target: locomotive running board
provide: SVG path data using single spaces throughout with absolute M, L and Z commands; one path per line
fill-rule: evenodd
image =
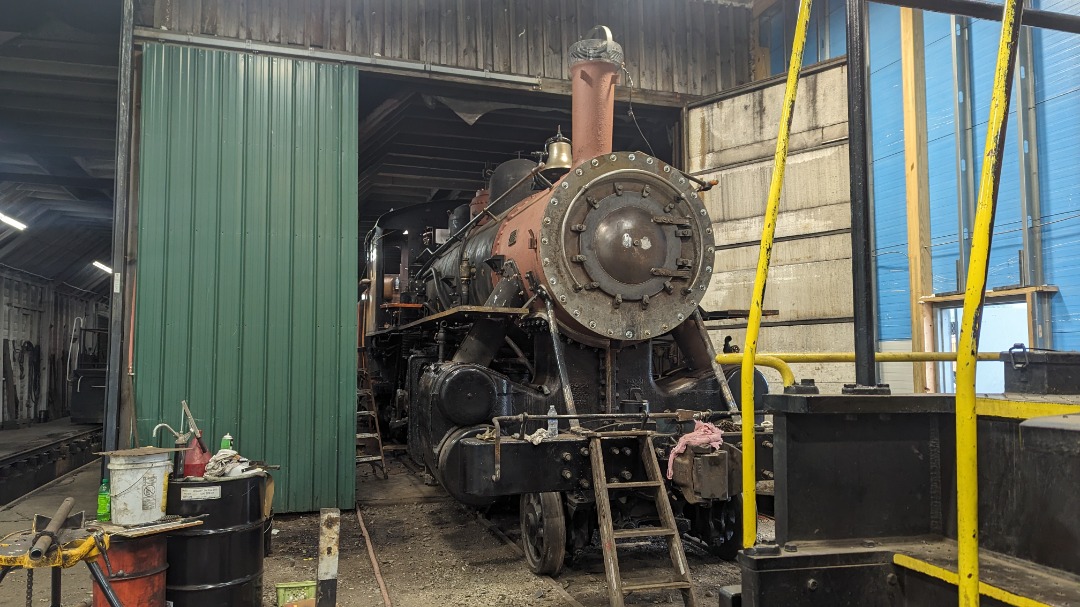
M 371 332 L 368 336 L 377 336 L 421 327 L 434 323 L 449 321 L 470 321 L 482 318 L 505 317 L 521 317 L 530 313 L 529 308 L 519 308 L 476 306 L 458 306 L 400 326 Z

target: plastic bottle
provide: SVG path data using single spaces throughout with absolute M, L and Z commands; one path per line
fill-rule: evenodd
M 228 433 L 222 437 L 220 448 L 223 449 L 233 449 L 233 437 Z
M 548 437 L 555 437 L 559 434 L 558 427 L 558 419 L 548 419 Z M 557 411 L 554 405 L 551 405 L 547 413 L 548 416 L 552 416 L 557 415 Z
M 109 479 L 103 478 L 99 488 L 97 499 L 97 514 L 96 518 L 98 521 L 107 522 L 111 521 L 111 498 L 109 486 Z

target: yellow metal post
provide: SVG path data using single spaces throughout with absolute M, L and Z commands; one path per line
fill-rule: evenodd
M 981 317 L 983 307 L 1004 141 L 1023 0 L 1005 0 L 1001 34 L 993 85 L 989 120 L 972 237 L 960 335 L 957 349 L 956 402 L 956 442 L 959 605 L 963 607 L 979 606 L 978 505 L 977 458 L 976 363 Z
M 745 336 L 741 369 L 743 471 L 742 475 L 743 513 L 743 547 L 748 548 L 756 545 L 757 533 L 755 438 L 754 431 L 754 365 L 761 322 L 764 296 L 778 213 L 789 141 L 789 136 L 811 9 L 812 0 L 801 0 L 787 77 L 784 100 L 774 159 L 774 168 L 765 215 L 749 318 Z

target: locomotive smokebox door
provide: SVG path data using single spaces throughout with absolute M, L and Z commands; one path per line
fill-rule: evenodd
M 720 450 L 714 451 L 708 447 L 692 446 L 674 458 L 673 465 L 673 482 L 681 491 L 688 503 L 695 504 L 714 499 L 726 500 L 730 498 L 733 491 L 738 494 L 738 489 L 741 485 L 741 455 L 736 449 L 724 444 Z

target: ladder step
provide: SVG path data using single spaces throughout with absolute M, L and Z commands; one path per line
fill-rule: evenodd
M 659 488 L 664 484 L 659 481 L 635 481 L 633 482 L 605 483 L 609 490 L 618 489 L 622 489 L 626 490 L 644 488 Z
M 375 433 L 356 433 L 356 440 L 367 440 L 378 439 L 379 435 Z
M 356 457 L 355 463 L 358 464 L 368 463 L 375 462 L 381 462 L 383 457 L 376 455 L 372 455 L 370 456 L 360 456 Z
M 670 537 L 676 535 L 676 530 L 670 528 L 660 527 L 644 527 L 646 528 L 624 529 L 619 529 L 613 530 L 613 539 L 643 538 L 652 537 Z
M 688 581 L 657 580 L 624 581 L 623 586 L 623 592 L 626 593 L 637 591 L 667 589 L 690 589 L 692 584 Z

